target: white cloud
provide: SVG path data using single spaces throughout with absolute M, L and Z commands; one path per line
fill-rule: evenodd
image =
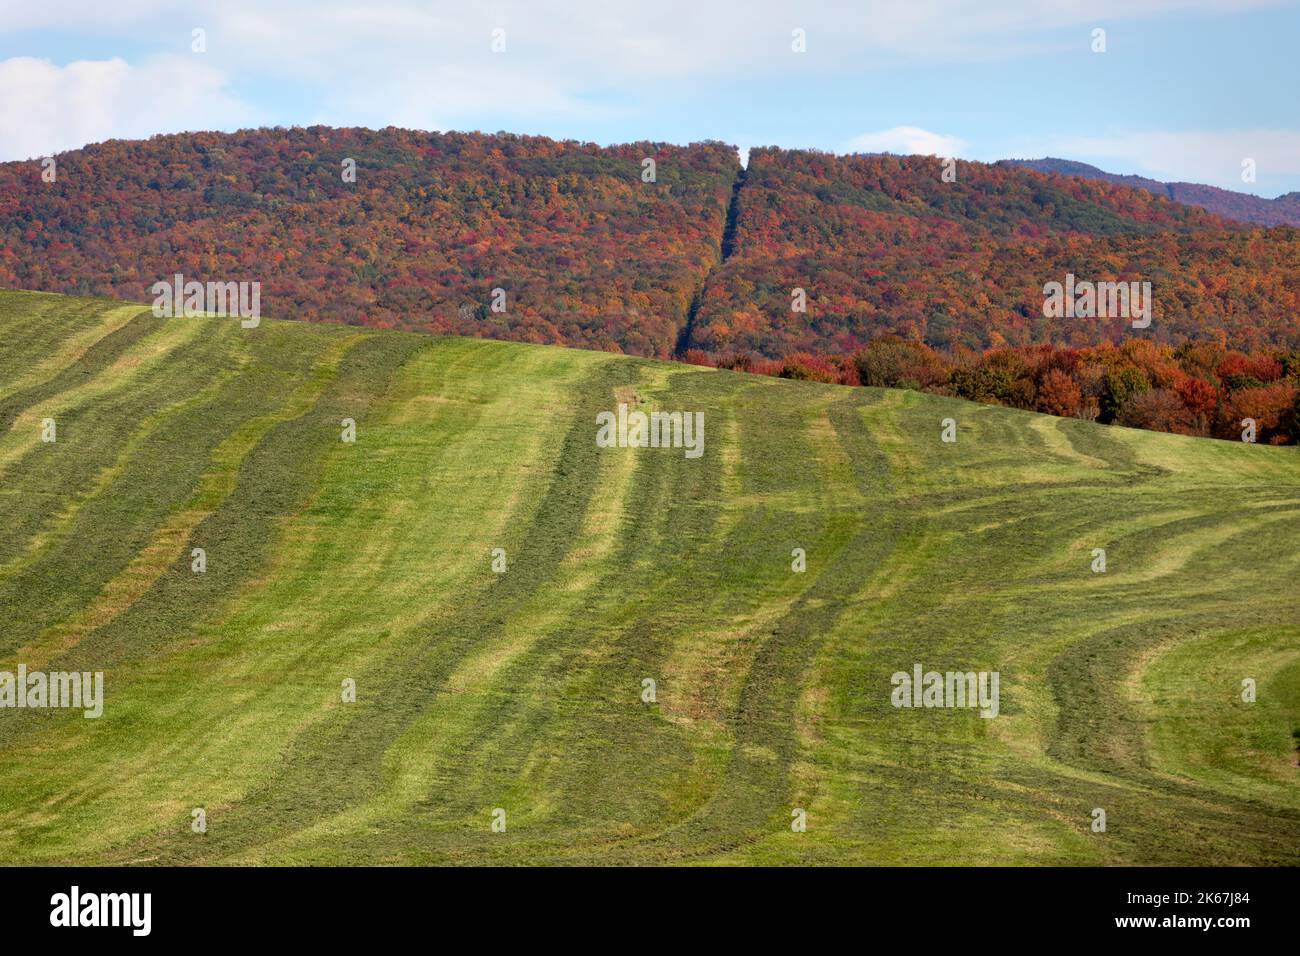
M 741 63 L 758 67 L 762 56 L 788 59 L 791 28 L 807 30 L 810 60 L 841 56 L 854 58 L 865 50 L 892 51 L 913 60 L 960 55 L 983 57 L 991 46 L 1009 49 L 1041 31 L 1173 14 L 1233 12 L 1276 5 L 1283 0 L 1000 0 L 995 4 L 956 0 L 826 0 L 799 5 L 783 0 L 661 0 L 648 7 L 643 0 L 497 0 L 490 4 L 467 4 L 460 0 L 281 0 L 273 5 L 260 0 L 115 0 L 63 0 L 56 4 L 0 0 L 0 35 L 26 30 L 116 31 L 139 39 L 142 27 L 164 44 L 169 31 L 203 25 L 214 36 L 225 32 L 233 56 L 236 43 L 252 53 L 269 47 L 278 53 L 266 66 L 288 61 L 295 68 L 336 75 L 347 70 L 347 61 L 312 59 L 317 54 L 331 52 L 378 60 L 417 44 L 431 62 L 463 57 L 486 45 L 487 31 L 498 25 L 513 33 L 520 55 L 546 57 L 552 64 L 617 70 L 620 75 L 659 76 L 700 73 Z
M 848 143 L 847 149 L 851 152 L 886 152 L 908 155 L 930 155 L 942 157 L 961 157 L 965 154 L 968 144 L 958 137 L 936 133 L 918 127 L 908 126 L 898 126 L 886 130 L 857 136 Z
M 135 67 L 121 58 L 93 61 L 83 59 L 60 67 L 48 61 L 23 56 L 0 61 L 0 159 L 28 159 L 111 138 L 140 138 L 163 132 L 256 125 L 260 115 L 231 94 L 222 73 L 196 57 L 157 57 Z
M 382 125 L 392 123 L 440 128 L 468 121 L 488 111 L 524 119 L 560 116 L 591 118 L 612 103 L 627 112 L 698 83 L 822 73 L 866 72 L 891 64 L 1019 57 L 1049 42 L 1048 31 L 1168 14 L 1233 10 L 1268 4 L 1275 0 L 1002 0 L 995 4 L 955 0 L 829 0 L 801 5 L 784 0 L 655 0 L 495 0 L 490 4 L 468 4 L 460 0 L 375 0 L 367 5 L 348 0 L 199 0 L 165 3 L 160 0 L 67 0 L 55 4 L 0 0 L 0 33 L 71 30 L 109 42 L 115 37 L 185 56 L 192 26 L 207 29 L 210 61 L 248 88 L 285 82 L 317 112 L 314 117 L 295 115 L 284 120 Z M 489 36 L 496 26 L 506 29 L 507 52 L 489 53 Z M 792 28 L 805 29 L 809 52 L 798 56 L 790 50 Z
M 0 159 L 23 157 L 114 136 L 131 137 L 184 129 L 226 129 L 266 122 L 474 129 L 492 123 L 520 131 L 583 129 L 586 121 L 655 115 L 669 102 L 686 114 L 696 91 L 710 84 L 777 82 L 819 73 L 837 81 L 897 65 L 997 59 L 1019 65 L 1026 53 L 1062 42 L 1059 30 L 1086 32 L 1099 23 L 1269 6 L 1275 0 L 1000 0 L 995 4 L 956 0 L 824 0 L 799 5 L 779 0 L 581 0 L 497 0 L 481 5 L 455 0 L 277 0 L 62 0 L 58 3 L 0 0 L 0 37 L 40 31 L 43 52 L 56 48 L 62 33 L 166 53 L 167 57 L 61 64 L 20 58 L 0 64 Z M 953 136 L 900 126 L 857 138 L 848 149 L 959 155 L 966 144 Z M 242 94 L 279 112 L 259 115 L 234 93 L 227 80 L 237 77 Z M 190 29 L 206 29 L 208 53 L 189 55 Z M 506 29 L 506 52 L 493 55 L 489 37 L 496 26 Z M 808 53 L 791 52 L 791 29 L 807 30 Z

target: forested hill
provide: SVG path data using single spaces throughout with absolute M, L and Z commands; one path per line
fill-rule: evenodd
M 838 156 L 811 151 L 753 150 L 737 209 L 734 252 L 708 282 L 692 331 L 692 345 L 711 354 L 758 352 L 773 357 L 800 351 L 847 354 L 886 332 L 944 349 L 1039 344 L 1078 346 L 1121 341 L 1134 333 L 1125 319 L 1047 319 L 1042 286 L 1071 274 L 1089 281 L 1149 281 L 1154 294 L 1153 322 L 1140 335 L 1167 345 L 1223 335 L 1240 349 L 1300 342 L 1300 232 L 1291 227 L 1252 229 L 1138 189 L 998 164 L 956 163 L 954 182 L 942 180 L 943 162 L 934 157 Z M 791 299 L 795 288 L 806 293 L 806 311 L 799 312 Z
M 0 286 L 91 293 L 147 302 L 150 284 L 179 272 L 200 281 L 260 281 L 266 315 L 570 345 L 659 356 L 671 353 L 693 296 L 718 257 L 723 221 L 739 164 L 735 148 L 712 142 L 685 147 L 647 142 L 609 147 L 523 136 L 310 127 L 158 136 L 146 141 L 112 141 L 57 156 L 54 182 L 45 182 L 39 162 L 0 164 Z
M 960 162 L 946 178 L 940 159 L 755 149 L 744 172 L 734 147 L 710 142 L 685 147 L 645 142 L 611 147 L 522 136 L 313 127 L 161 136 L 138 142 L 114 141 L 59 155 L 50 182 L 40 161 L 0 164 L 0 286 L 106 295 L 149 302 L 151 284 L 179 273 L 201 281 L 260 281 L 265 315 L 557 344 L 662 357 L 675 353 L 778 358 L 800 352 L 847 356 L 884 333 L 947 351 L 1047 344 L 1066 348 L 1121 342 L 1136 335 L 1124 319 L 1049 319 L 1043 315 L 1043 284 L 1066 280 L 1151 282 L 1154 319 L 1139 335 L 1163 346 L 1216 338 L 1243 350 L 1300 346 L 1300 232 L 1290 227 L 1253 229 L 1136 188 L 996 164 Z M 795 289 L 804 290 L 805 310 L 791 308 Z

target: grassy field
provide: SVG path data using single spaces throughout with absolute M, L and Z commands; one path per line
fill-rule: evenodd
M 141 306 L 33 293 L 0 293 L 0 671 L 103 671 L 106 703 L 97 721 L 70 710 L 0 709 L 0 862 L 114 864 L 700 864 L 1300 864 L 1300 608 L 1300 458 L 1296 451 L 1105 427 L 907 392 L 812 385 L 581 351 L 265 320 L 252 331 L 229 319 L 154 319 Z M 597 448 L 596 413 L 619 405 L 704 412 L 705 450 Z M 892 707 L 892 673 L 925 669 L 999 672 L 1001 713 Z M 940 441 L 942 419 L 955 419 L 957 442 Z M 191 549 L 205 549 L 207 571 L 191 571 Z M 1258 700 L 1242 702 L 1242 679 L 1256 680 Z M 1106 573 L 1093 573 L 1093 548 L 1106 549 Z M 1106 811 L 1106 832 L 1092 832 L 1094 807 Z M 41 441 L 44 419 L 57 423 L 57 441 Z M 346 418 L 356 420 L 356 442 L 340 440 Z M 794 548 L 806 551 L 806 571 L 791 570 Z

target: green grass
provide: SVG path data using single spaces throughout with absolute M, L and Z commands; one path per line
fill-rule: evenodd
M 153 320 L 145 310 L 100 300 L 0 291 L 0 670 L 103 670 L 105 713 L 0 709 L 0 861 L 7 863 L 1300 864 L 1300 614 L 1294 603 L 1300 533 L 1298 452 L 1096 426 L 913 393 L 790 382 L 582 351 L 264 320 L 254 331 L 224 319 Z M 705 453 L 595 447 L 595 414 L 623 402 L 705 413 Z M 892 708 L 890 675 L 917 662 L 932 670 L 999 670 L 1002 714 Z M 357 420 L 357 443 L 340 442 L 341 419 Z M 194 807 L 207 809 L 208 833 L 190 831 Z M 958 421 L 957 443 L 938 440 L 945 417 Z M 207 550 L 207 573 L 189 570 L 193 547 Z M 39 441 L 45 417 L 57 420 L 58 442 Z M 492 573 L 492 548 L 507 550 L 507 573 Z M 1107 573 L 1090 572 L 1095 547 L 1107 549 Z M 807 810 L 807 832 L 791 832 L 792 808 Z M 1094 807 L 1106 809 L 1107 832 L 1090 832 Z M 1240 701 L 1244 677 L 1257 681 L 1258 701 Z M 807 550 L 807 572 L 791 572 L 794 547 Z M 339 700 L 344 678 L 356 680 L 357 703 Z M 657 681 L 657 702 L 640 700 L 645 677 Z M 489 827 L 496 807 L 507 810 L 506 832 Z

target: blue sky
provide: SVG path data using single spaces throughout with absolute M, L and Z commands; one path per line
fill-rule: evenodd
M 113 137 L 139 138 L 163 131 L 317 124 L 519 131 L 605 143 L 649 139 L 683 142 L 711 138 L 738 144 L 933 153 L 982 160 L 1053 155 L 1089 161 L 1112 171 L 1207 183 L 1269 196 L 1300 189 L 1300 8 L 1291 0 L 784 0 L 640 0 L 498 0 L 482 3 L 377 1 L 366 5 L 319 0 L 193 2 L 68 0 L 52 5 L 0 0 L 0 159 L 25 159 Z M 1241 163 L 1254 159 L 1257 181 L 1242 181 Z M 1105 29 L 1105 53 L 1092 50 L 1095 29 Z M 205 50 L 191 49 L 194 29 L 204 30 Z M 492 51 L 492 31 L 504 30 L 504 50 Z M 804 30 L 806 52 L 794 50 L 794 30 Z

